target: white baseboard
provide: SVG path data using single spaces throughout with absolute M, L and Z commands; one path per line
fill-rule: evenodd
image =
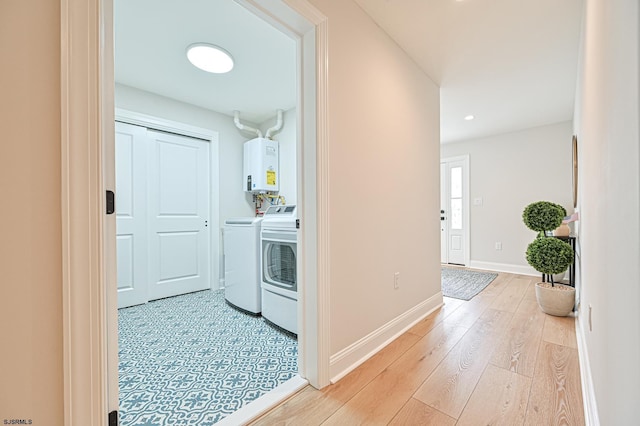
M 504 272 L 523 275 L 536 276 L 542 276 L 536 270 L 529 266 L 516 265 L 512 264 L 506 264 L 489 262 L 479 261 L 475 261 L 471 260 L 468 266 L 471 268 L 487 270 L 500 272 Z
M 330 357 L 329 375 L 331 383 L 335 383 L 347 374 L 360 365 L 414 325 L 431 313 L 443 304 L 443 297 L 441 292 L 438 293 L 407 311 L 361 339 Z
M 594 387 L 593 386 L 593 380 L 591 374 L 591 370 L 584 332 L 580 318 L 579 311 L 575 321 L 575 326 L 578 348 L 579 361 L 584 410 L 585 422 L 585 426 L 600 426 Z
M 278 405 L 293 395 L 301 389 L 308 385 L 308 381 L 297 375 L 257 399 L 242 407 L 237 411 L 217 422 L 215 426 L 230 426 L 245 425 L 257 418 Z

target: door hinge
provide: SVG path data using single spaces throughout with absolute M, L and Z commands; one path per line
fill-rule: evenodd
M 108 416 L 108 425 L 111 426 L 119 426 L 119 424 L 118 411 L 111 411 Z
M 300 219 L 296 219 L 296 229 L 300 229 Z
M 115 211 L 115 195 L 113 191 L 107 190 L 106 193 L 106 214 L 109 215 L 114 213 Z

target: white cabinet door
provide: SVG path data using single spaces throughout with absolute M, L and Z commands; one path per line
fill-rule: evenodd
M 149 300 L 157 299 L 210 288 L 209 269 L 210 261 L 209 238 L 209 196 L 210 192 L 209 151 L 209 144 L 203 140 L 148 130 L 147 135 L 149 139 L 148 150 L 148 170 L 149 266 Z
M 146 188 L 147 175 L 146 164 L 147 141 L 146 128 L 117 122 L 115 128 L 116 178 L 116 223 L 118 308 L 126 307 L 148 302 L 147 253 L 147 211 Z

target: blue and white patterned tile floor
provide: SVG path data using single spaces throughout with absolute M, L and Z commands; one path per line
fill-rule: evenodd
M 119 358 L 120 420 L 122 426 L 189 425 L 205 426 L 213 424 L 291 378 L 297 374 L 297 341 L 271 327 L 260 317 L 253 317 L 237 311 L 226 304 L 223 291 L 208 290 L 151 302 L 147 304 L 119 310 Z

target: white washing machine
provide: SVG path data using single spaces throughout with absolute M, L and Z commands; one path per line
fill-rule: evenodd
M 231 305 L 241 310 L 255 315 L 260 313 L 262 304 L 261 298 L 260 275 L 260 235 L 262 218 L 256 217 L 227 218 L 223 227 L 224 252 L 225 299 Z
M 291 333 L 297 335 L 297 232 L 298 225 L 296 207 L 292 205 L 270 206 L 265 213 L 262 224 L 261 239 L 262 252 L 261 259 L 262 315 L 266 320 Z

